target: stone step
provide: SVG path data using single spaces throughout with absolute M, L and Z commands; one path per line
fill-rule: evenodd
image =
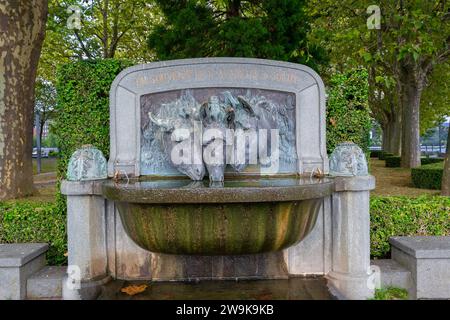
M 375 265 L 380 268 L 381 276 L 381 285 L 383 288 L 390 287 L 395 287 L 407 289 L 411 287 L 412 283 L 411 272 L 394 260 L 390 259 L 382 259 L 378 260 L 372 260 L 370 265 Z
M 390 238 L 391 250 L 392 259 L 411 271 L 412 284 L 413 286 L 410 296 L 413 299 L 450 299 L 450 236 L 406 236 L 402 237 L 394 237 Z
M 15 243 L 13 244 L 0 244 L 0 300 L 20 300 L 26 298 L 26 286 L 27 278 L 31 275 L 42 269 L 45 266 L 46 262 L 45 254 L 48 249 L 48 245 L 44 243 Z
M 27 299 L 62 299 L 62 281 L 66 274 L 67 266 L 48 266 L 43 268 L 28 278 L 27 283 Z

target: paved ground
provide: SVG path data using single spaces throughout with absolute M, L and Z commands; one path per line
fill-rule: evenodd
M 385 168 L 385 161 L 374 158 L 370 158 L 370 173 L 376 177 L 376 189 L 370 193 L 373 195 L 392 196 L 418 196 L 426 194 L 435 195 L 439 195 L 439 190 L 418 189 L 413 187 L 411 179 L 411 170 L 402 168 Z
M 292 278 L 288 280 L 228 281 L 205 281 L 188 283 L 176 282 L 154 282 L 132 281 L 134 282 L 116 280 L 105 286 L 102 294 L 99 299 L 104 300 L 180 300 L 227 300 L 231 299 L 242 300 L 328 300 L 332 298 L 326 287 L 326 280 L 320 276 L 313 278 Z M 141 285 L 146 283 L 147 287 L 146 290 L 133 296 L 121 292 L 121 289 L 133 285 Z

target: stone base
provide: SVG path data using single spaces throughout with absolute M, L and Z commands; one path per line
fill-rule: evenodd
M 338 273 L 334 272 L 330 272 L 326 277 L 328 281 L 328 287 L 332 295 L 338 299 L 345 300 L 364 300 L 368 299 L 373 298 L 374 294 L 374 289 L 370 287 L 371 279 L 371 275 L 351 275 Z
M 264 254 L 260 254 L 236 256 L 198 256 L 176 255 L 154 254 L 152 258 L 152 281 L 172 281 L 209 280 L 228 280 L 261 279 L 287 279 L 288 275 L 287 268 L 283 256 L 283 251 Z
M 409 289 L 409 295 L 411 299 L 450 299 L 450 236 L 417 236 L 415 237 L 394 237 L 390 239 L 392 250 L 392 259 L 394 260 L 411 272 L 412 285 Z
M 97 299 L 100 294 L 102 290 L 102 286 L 106 284 L 111 280 L 111 276 L 106 276 L 100 279 L 84 281 L 80 283 L 78 288 L 72 288 L 68 285 L 69 281 L 68 277 L 64 277 L 63 281 L 62 290 L 62 298 L 65 300 L 93 300 Z
M 372 260 L 370 264 L 379 267 L 380 277 L 380 284 L 381 288 L 391 287 L 402 288 L 409 290 L 411 288 L 412 284 L 411 272 L 394 260 L 390 259 L 382 259 L 378 260 Z
M 62 299 L 62 289 L 63 279 L 66 277 L 67 267 L 63 266 L 47 266 L 31 276 L 27 281 L 27 299 Z
M 48 249 L 48 245 L 40 243 L 26 243 L 22 244 L 0 244 L 0 300 L 18 300 L 25 299 L 27 295 L 27 278 L 31 275 L 44 267 L 46 263 L 45 253 Z

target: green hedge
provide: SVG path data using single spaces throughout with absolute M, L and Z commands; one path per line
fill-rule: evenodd
M 388 152 L 383 155 L 385 162 L 385 166 L 388 167 L 400 167 L 401 165 L 401 157 L 397 156 L 391 156 Z M 423 157 L 425 158 L 421 158 L 421 164 L 424 165 L 430 164 L 439 163 L 443 162 L 445 160 L 442 158 L 427 158 Z
M 108 160 L 109 154 L 109 94 L 111 85 L 116 76 L 125 68 L 132 65 L 132 62 L 112 59 L 104 59 L 100 60 L 82 60 L 63 65 L 57 70 L 57 80 L 56 84 L 57 96 L 57 110 L 52 129 L 56 137 L 60 153 L 57 170 L 59 182 L 65 177 L 69 160 L 74 151 L 85 144 L 91 144 L 100 149 Z M 65 212 L 66 208 L 65 197 L 58 193 L 57 202 L 61 210 Z
M 434 189 L 441 190 L 443 172 L 444 162 L 437 162 L 439 163 L 434 163 L 420 166 L 419 168 L 415 168 L 411 169 L 411 176 L 413 184 L 416 188 L 429 189 Z
M 328 89 L 328 96 L 326 116 L 327 118 L 327 152 L 330 153 L 334 150 L 336 145 L 345 141 L 351 141 L 359 145 L 368 156 L 369 152 L 370 140 L 371 121 L 370 112 L 368 104 L 368 92 L 367 71 L 363 69 L 361 70 L 355 70 L 345 73 L 337 73 L 331 77 Z
M 64 177 L 70 157 L 75 150 L 85 144 L 92 144 L 101 150 L 107 159 L 109 155 L 109 94 L 111 85 L 116 76 L 125 68 L 132 64 L 127 61 L 121 61 L 113 59 L 105 59 L 103 60 L 83 60 L 63 65 L 58 69 L 56 86 L 57 92 L 57 111 L 53 126 L 60 152 L 60 158 L 58 162 L 58 171 L 59 177 Z
M 49 244 L 49 250 L 47 253 L 47 260 L 50 265 L 58 265 L 65 264 L 67 260 L 64 253 L 67 251 L 66 228 L 66 218 L 65 211 L 60 210 L 55 203 L 32 203 L 24 202 L 8 203 L 0 203 L 0 243 L 40 242 Z
M 374 150 L 370 152 L 370 158 L 378 158 L 380 154 L 380 153 L 384 152 L 381 150 Z
M 421 165 L 425 165 L 430 164 L 439 163 L 444 161 L 444 158 L 431 158 L 423 157 L 425 158 L 421 158 Z
M 387 257 L 390 251 L 389 238 L 393 236 L 436 235 L 450 235 L 450 198 L 437 196 L 422 196 L 417 198 L 413 198 L 402 196 L 383 197 L 379 196 L 372 196 L 370 201 L 371 239 L 371 256 L 378 258 L 383 258 Z
M 379 153 L 378 158 L 380 160 L 385 160 L 387 156 L 388 157 L 393 157 L 394 155 L 394 154 L 382 151 L 382 152 Z
M 385 166 L 388 167 L 392 167 L 390 168 L 396 167 L 400 167 L 401 165 L 401 157 L 397 156 L 386 156 L 385 159 Z

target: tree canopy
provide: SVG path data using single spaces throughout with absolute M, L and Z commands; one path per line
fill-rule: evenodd
M 156 0 L 157 5 L 162 15 L 160 22 L 153 28 L 148 37 L 148 46 L 150 50 L 154 50 L 156 57 L 161 60 L 183 58 L 223 56 L 266 58 L 302 63 L 315 67 L 326 59 L 324 53 L 318 46 L 312 45 L 307 42 L 307 35 L 310 30 L 310 22 L 305 0 L 255 0 L 251 1 L 231 0 L 202 1 L 186 0 Z

